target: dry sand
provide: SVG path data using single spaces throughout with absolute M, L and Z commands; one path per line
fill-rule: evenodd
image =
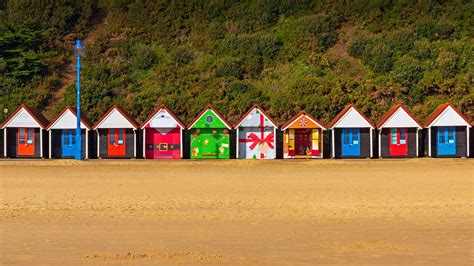
M 0 161 L 0 265 L 33 263 L 52 264 L 132 264 L 262 264 L 266 265 L 311 264 L 407 264 L 419 263 L 459 265 L 474 263 L 474 164 L 472 159 L 415 159 L 411 160 L 311 160 L 245 161 L 241 160 L 219 161 L 145 161 L 141 160 L 113 161 L 98 160 L 85 162 L 38 160 Z

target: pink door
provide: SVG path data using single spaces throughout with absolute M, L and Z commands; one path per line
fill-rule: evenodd
M 145 155 L 147 159 L 181 159 L 181 135 L 180 128 L 146 128 L 145 141 Z

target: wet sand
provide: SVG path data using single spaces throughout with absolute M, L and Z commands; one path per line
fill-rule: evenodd
M 55 264 L 135 264 L 262 264 L 266 265 L 311 264 L 409 264 L 415 263 L 465 265 L 474 264 L 474 161 L 470 159 L 414 159 L 410 160 L 308 160 L 246 161 L 240 160 L 218 161 L 188 161 L 100 160 L 81 162 L 66 160 L 0 160 L 0 265 L 35 263 Z

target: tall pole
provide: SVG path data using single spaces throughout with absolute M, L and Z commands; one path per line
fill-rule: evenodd
M 77 107 L 76 114 L 77 121 L 76 132 L 76 150 L 75 159 L 78 160 L 82 160 L 82 143 L 81 124 L 80 113 L 81 115 L 80 108 L 80 80 L 81 56 L 82 44 L 80 40 L 78 40 L 77 39 L 75 48 L 76 50 L 76 56 L 77 66 L 76 65 L 77 72 L 77 80 L 76 109 Z

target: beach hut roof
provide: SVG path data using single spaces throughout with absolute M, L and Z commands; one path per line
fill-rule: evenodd
M 398 104 L 393 106 L 385 113 L 377 124 L 377 128 L 408 128 L 406 127 L 424 128 L 411 113 L 407 110 L 403 104 Z
M 248 125 L 245 125 L 248 117 L 249 119 L 255 109 L 262 114 L 273 127 L 278 127 L 278 124 L 272 119 L 270 117 L 258 104 L 254 104 L 241 118 L 238 122 L 234 124 L 234 128 L 238 128 L 240 125 L 245 124 L 242 126 L 246 126 Z
M 230 130 L 231 128 L 232 130 L 232 125 L 228 122 L 223 117 L 213 106 L 209 104 L 206 108 L 199 113 L 188 126 L 188 129 L 190 129 L 194 127 L 197 122 L 201 120 L 203 116 L 209 112 L 213 114 L 222 122 L 223 126 L 224 126 Z
M 163 104 L 158 108 L 156 108 L 152 114 L 144 121 L 140 127 L 142 129 L 146 127 L 146 125 L 147 125 L 153 121 L 155 117 L 162 113 L 162 118 L 163 118 L 162 124 L 154 125 L 152 125 L 152 127 L 159 128 L 165 128 L 163 127 L 169 128 L 173 128 L 177 126 L 178 126 L 182 129 L 186 128 L 185 124 L 172 112 Z M 163 116 L 164 116 L 163 112 L 167 113 L 171 117 L 167 117 L 165 119 Z
M 114 105 L 109 109 L 93 127 L 93 130 L 100 128 L 130 128 L 137 129 L 139 124 L 128 115 L 118 106 Z
M 37 110 L 33 108 L 29 108 L 22 103 L 7 119 L 0 127 L 2 129 L 9 127 L 23 127 L 40 128 L 44 129 L 50 122 Z
M 296 115 L 282 126 L 281 130 L 286 130 L 286 129 L 291 127 L 296 123 L 303 117 L 305 117 L 310 120 L 310 122 L 314 123 L 314 126 L 318 127 L 324 130 L 328 129 L 327 128 L 324 124 L 317 119 L 315 117 L 303 110 Z
M 46 128 L 46 130 L 55 129 L 75 129 L 77 125 L 76 122 L 77 117 L 76 116 L 76 108 L 74 107 L 66 106 L 49 124 Z M 92 129 L 90 120 L 88 118 L 81 110 L 81 128 L 86 128 L 90 130 Z
M 434 126 L 465 126 L 472 127 L 472 122 L 467 119 L 459 110 L 450 103 L 440 104 L 424 121 L 423 124 L 427 128 Z
M 332 129 L 336 127 L 339 128 L 357 128 L 368 127 L 374 129 L 375 127 L 373 123 L 361 112 L 352 104 L 349 104 L 333 119 L 329 125 L 329 128 Z

